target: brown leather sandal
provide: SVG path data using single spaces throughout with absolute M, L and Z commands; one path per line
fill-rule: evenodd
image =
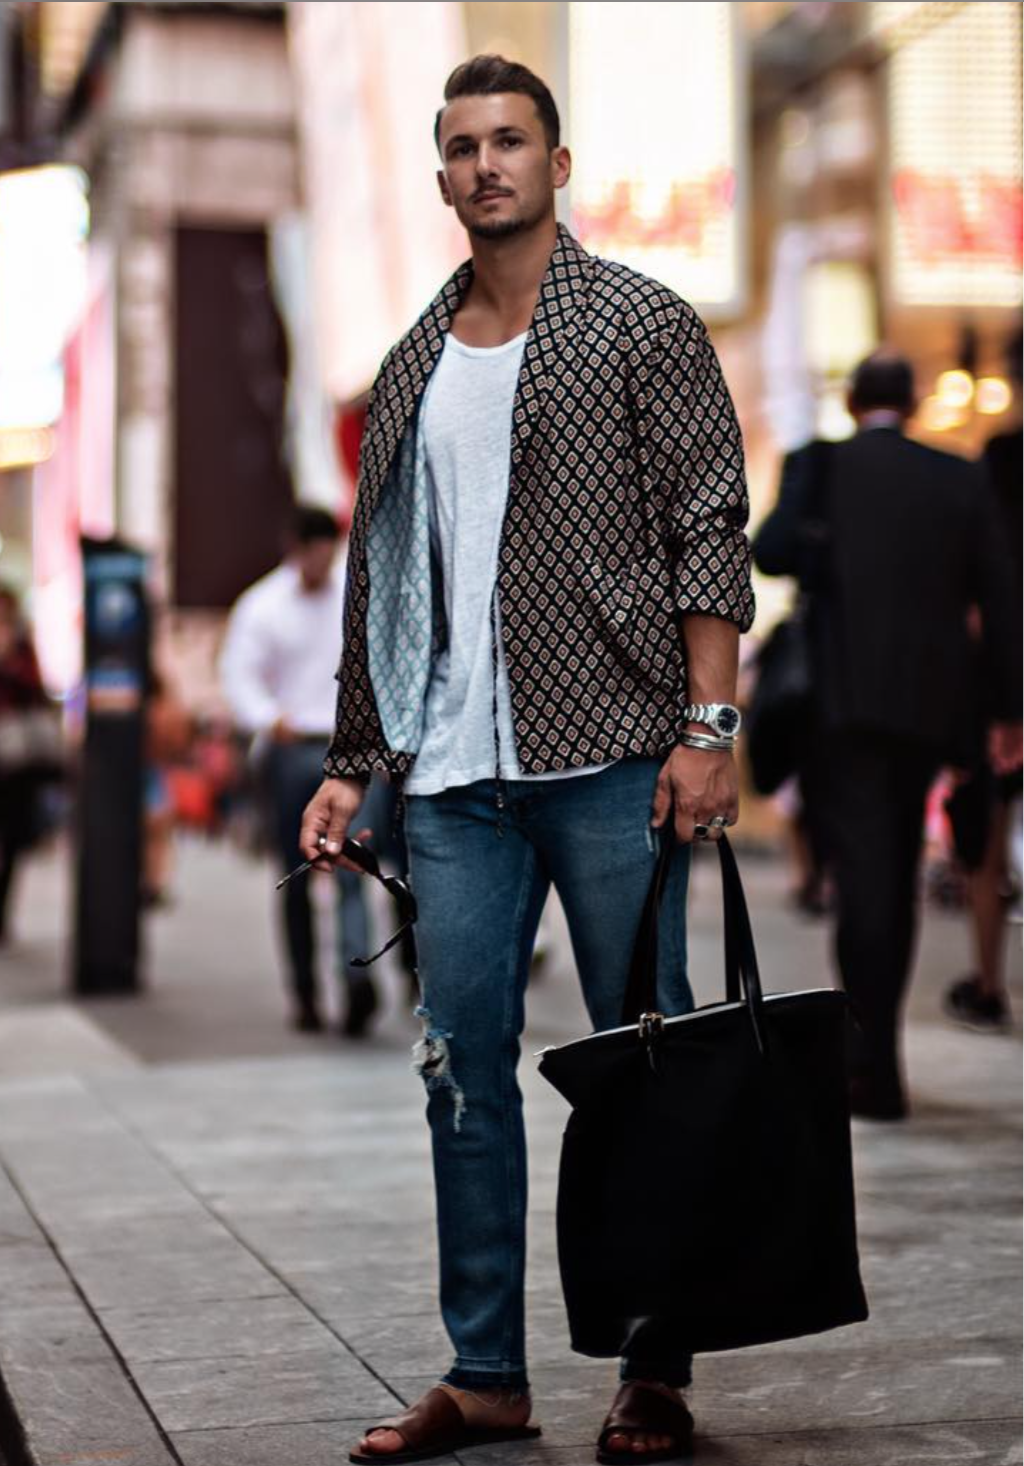
M 382 1462 L 399 1463 L 421 1461 L 445 1455 L 477 1445 L 536 1438 L 542 1433 L 539 1427 L 528 1425 L 488 1429 L 468 1425 L 452 1395 L 436 1386 L 420 1400 L 399 1415 L 380 1422 L 369 1431 L 368 1436 L 384 1430 L 393 1430 L 401 1436 L 408 1449 L 392 1452 L 349 1452 L 349 1461 L 364 1466 L 379 1466 Z
M 639 1382 L 627 1381 L 622 1384 L 605 1420 L 597 1443 L 596 1460 L 604 1466 L 619 1466 L 623 1463 L 655 1463 L 691 1457 L 693 1444 L 693 1417 L 685 1404 Z M 671 1447 L 645 1451 L 607 1449 L 609 1439 L 620 1432 L 633 1436 L 639 1434 L 672 1437 Z

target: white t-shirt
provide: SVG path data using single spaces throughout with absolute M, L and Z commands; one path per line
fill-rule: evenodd
M 432 794 L 495 776 L 495 676 L 492 633 L 492 602 L 497 630 L 497 721 L 501 778 L 543 780 L 599 772 L 606 764 L 530 776 L 522 774 L 516 756 L 507 667 L 501 642 L 496 583 L 499 546 L 509 488 L 513 402 L 527 333 L 495 348 L 466 346 L 449 332 L 441 358 L 423 396 L 417 452 L 424 455 L 429 485 L 431 537 L 442 568 L 449 647 L 436 661 L 427 691 L 422 742 L 405 787 L 408 795 Z

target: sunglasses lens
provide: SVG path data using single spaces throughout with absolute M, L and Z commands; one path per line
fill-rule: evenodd
M 381 875 L 380 868 L 375 853 L 367 847 L 355 840 L 346 838 L 343 844 L 343 855 L 363 870 L 368 875 L 380 879 Z

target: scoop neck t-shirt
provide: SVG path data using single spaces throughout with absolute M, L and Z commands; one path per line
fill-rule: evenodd
M 527 332 L 496 347 L 474 347 L 448 333 L 442 355 L 423 395 L 417 450 L 426 469 L 432 548 L 441 567 L 448 645 L 435 661 L 427 691 L 421 745 L 405 786 L 407 795 L 425 795 L 495 777 L 496 764 L 502 779 L 536 782 L 599 772 L 606 764 L 525 776 L 520 769 L 516 754 L 507 666 L 500 634 L 500 612 L 496 588 L 499 547 L 509 488 L 513 404 Z

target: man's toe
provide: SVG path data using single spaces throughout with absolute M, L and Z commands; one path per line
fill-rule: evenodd
M 402 1437 L 395 1431 L 387 1429 L 380 1429 L 368 1433 L 360 1443 L 360 1449 L 365 1452 L 374 1453 L 384 1456 L 394 1453 L 401 1449 L 403 1444 Z

